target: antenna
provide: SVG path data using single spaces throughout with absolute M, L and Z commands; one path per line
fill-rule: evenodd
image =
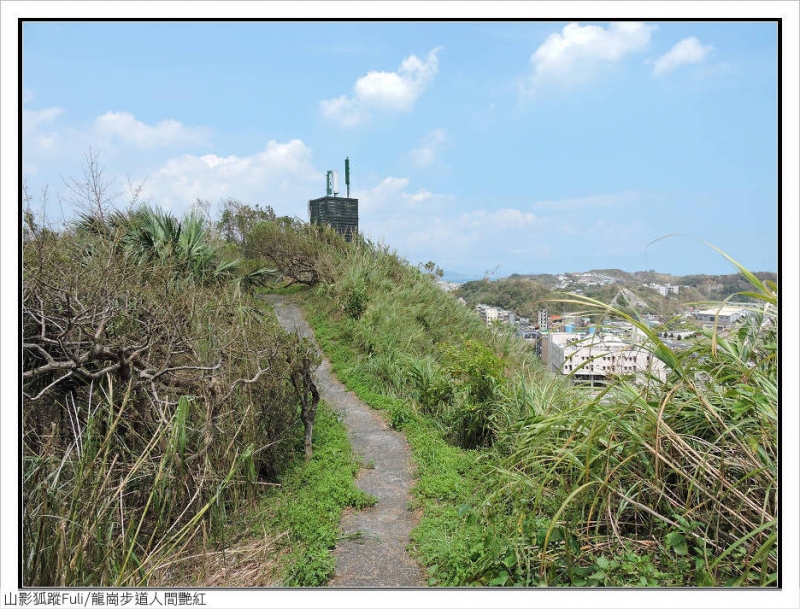
M 333 192 L 333 183 L 332 176 L 333 172 L 329 170 L 327 173 L 326 184 L 326 194 L 327 196 L 331 196 Z
M 346 194 L 347 198 L 350 198 L 350 172 L 349 157 L 346 157 L 345 162 L 345 174 Z

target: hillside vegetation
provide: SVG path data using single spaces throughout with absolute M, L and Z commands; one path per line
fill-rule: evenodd
M 327 445 L 314 456 L 303 439 L 315 390 L 310 377 L 320 357 L 309 342 L 283 331 L 265 306 L 251 294 L 271 273 L 227 256 L 232 248 L 213 236 L 213 228 L 196 213 L 181 219 L 145 205 L 111 213 L 100 205 L 60 231 L 48 229 L 27 212 L 24 230 L 22 312 L 23 458 L 22 581 L 29 586 L 98 586 L 159 585 L 177 580 L 196 585 L 209 581 L 195 575 L 213 570 L 211 559 L 230 546 L 239 514 L 253 509 L 256 500 L 266 500 L 261 509 L 274 517 L 257 523 L 257 538 L 285 540 L 274 545 L 277 554 L 291 543 L 288 571 L 276 573 L 275 579 L 324 581 L 332 571 L 331 559 L 313 561 L 334 546 L 341 509 L 370 501 L 352 484 L 356 465 L 339 422 L 322 405 L 318 437 L 339 439 L 334 461 Z M 306 499 L 302 488 L 292 493 L 293 504 L 283 506 L 270 490 L 290 481 L 296 470 L 317 481 L 321 489 Z M 297 524 L 297 508 L 305 505 L 303 516 L 314 529 L 313 535 Z M 239 585 L 257 585 L 263 569 Z M 231 574 L 219 584 L 231 585 L 237 579 Z M 304 567 L 292 570 L 298 555 Z
M 580 310 L 581 304 L 568 302 L 573 292 L 607 303 L 619 298 L 619 294 L 628 291 L 639 304 L 635 309 L 636 313 L 669 316 L 683 312 L 688 305 L 699 305 L 731 299 L 744 302 L 758 301 L 746 294 L 752 287 L 746 278 L 740 274 L 675 276 L 656 273 L 652 271 L 629 273 L 616 269 L 606 269 L 590 272 L 604 275 L 616 281 L 603 285 L 587 285 L 578 277 L 571 277 L 571 286 L 559 289 L 556 275 L 516 275 L 494 281 L 487 279 L 467 282 L 461 285 L 455 293 L 457 297 L 463 297 L 468 304 L 474 305 L 481 303 L 513 311 L 522 316 L 535 320 L 538 309 L 546 308 L 552 313 L 562 313 Z M 654 284 L 679 286 L 678 294 L 671 293 L 665 296 L 644 285 Z M 776 281 L 776 273 L 753 273 L 759 281 Z
M 544 371 L 525 346 L 512 336 L 485 328 L 471 311 L 434 286 L 433 276 L 413 268 L 385 247 L 360 240 L 345 248 L 320 250 L 330 274 L 314 284 L 307 309 L 320 340 L 341 379 L 365 401 L 386 411 L 393 426 L 406 432 L 419 470 L 414 502 L 424 513 L 414 536 L 416 550 L 434 585 L 709 586 L 732 585 L 775 585 L 777 576 L 777 287 L 739 269 L 751 287 L 747 294 L 764 305 L 734 335 L 709 335 L 687 352 L 673 353 L 648 326 L 629 316 L 649 338 L 648 349 L 671 369 L 666 383 L 651 377 L 643 384 L 621 381 L 594 395 Z M 600 301 L 573 298 L 573 304 L 602 315 L 626 318 Z
M 26 215 L 23 257 L 23 582 L 35 586 L 184 584 L 247 585 L 247 580 L 202 578 L 193 567 L 213 569 L 207 555 L 222 554 L 232 541 L 270 540 L 277 579 L 261 582 L 321 586 L 333 572 L 331 554 L 342 508 L 367 506 L 371 500 L 352 485 L 357 467 L 336 417 L 321 403 L 312 450 L 304 441 L 317 394 L 311 374 L 320 360 L 310 343 L 282 330 L 254 294 L 263 289 L 294 290 L 339 378 L 408 437 L 416 470 L 414 505 L 422 513 L 412 549 L 427 570 L 429 585 L 552 586 L 776 586 L 777 568 L 778 287 L 738 268 L 749 287 L 746 296 L 763 305 L 735 332 L 725 336 L 710 334 L 685 352 L 673 353 L 646 324 L 599 301 L 570 295 L 568 304 L 599 316 L 626 317 L 649 337 L 647 348 L 670 368 L 667 380 L 624 381 L 590 392 L 544 370 L 527 345 L 512 335 L 485 327 L 471 309 L 436 287 L 434 265 L 414 268 L 386 247 L 357 238 L 349 244 L 332 231 L 229 201 L 216 225 L 194 214 L 180 220 L 149 206 L 105 214 L 100 206 L 61 231 L 48 230 Z M 248 564 L 257 571 L 267 559 L 261 553 Z

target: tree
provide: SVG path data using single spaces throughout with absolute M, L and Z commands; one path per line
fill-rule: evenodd
M 432 261 L 427 261 L 422 267 L 424 274 L 430 277 L 433 281 L 443 278 L 444 272 L 436 263 Z
M 257 204 L 251 206 L 230 198 L 223 201 L 223 209 L 217 227 L 223 239 L 239 246 L 245 246 L 248 236 L 259 223 L 266 222 L 276 221 L 276 216 L 271 206 L 263 208 Z
M 296 219 L 284 218 L 259 223 L 246 235 L 244 248 L 248 255 L 262 259 L 273 265 L 289 285 L 297 284 L 315 286 L 321 281 L 334 279 L 334 267 L 332 256 L 335 251 L 343 250 L 347 245 L 343 237 L 329 227 L 309 224 Z
M 119 194 L 118 192 L 112 192 L 113 180 L 107 180 L 104 176 L 105 169 L 100 162 L 99 153 L 90 148 L 86 154 L 83 169 L 83 180 L 71 178 L 64 181 L 70 194 L 68 202 L 78 209 L 91 216 L 97 217 L 104 223 L 106 214 Z

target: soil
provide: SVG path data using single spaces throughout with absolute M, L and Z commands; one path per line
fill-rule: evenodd
M 324 358 L 314 378 L 323 399 L 342 416 L 352 448 L 361 459 L 363 466 L 356 483 L 359 488 L 378 499 L 374 506 L 359 511 L 345 510 L 341 523 L 341 538 L 334 551 L 336 562 L 335 572 L 328 585 L 332 587 L 376 588 L 381 587 L 422 587 L 426 585 L 422 569 L 406 550 L 410 542 L 409 534 L 419 519 L 409 508 L 412 477 L 408 444 L 402 434 L 391 429 L 381 415 L 362 402 L 334 377 L 328 360 Z M 281 325 L 285 330 L 298 333 L 313 340 L 313 334 L 297 305 L 288 296 L 268 295 L 263 298 L 272 304 Z

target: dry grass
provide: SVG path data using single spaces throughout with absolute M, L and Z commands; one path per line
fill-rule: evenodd
M 176 558 L 170 562 L 160 566 L 152 575 L 150 585 L 157 587 L 180 587 L 203 588 L 219 587 L 230 588 L 276 587 L 281 586 L 281 571 L 291 550 L 286 542 L 290 532 L 286 531 L 276 536 L 270 536 L 266 534 L 261 538 L 246 538 L 218 551 L 197 552 L 187 551 L 186 556 Z

